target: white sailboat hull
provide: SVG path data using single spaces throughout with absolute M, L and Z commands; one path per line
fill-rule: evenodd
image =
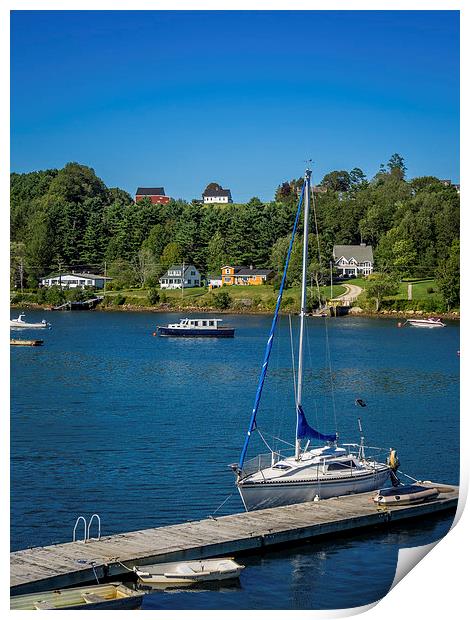
M 242 500 L 246 510 L 249 511 L 282 506 L 313 501 L 316 497 L 323 499 L 345 495 L 374 491 L 383 487 L 389 479 L 390 472 L 388 467 L 369 474 L 343 480 L 316 480 L 297 482 L 296 481 L 247 483 L 239 482 L 237 486 Z

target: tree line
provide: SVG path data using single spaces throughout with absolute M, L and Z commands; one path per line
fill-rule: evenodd
M 280 274 L 294 218 L 302 178 L 282 182 L 275 190 L 273 200 L 265 203 L 255 196 L 245 204 L 204 205 L 196 201 L 172 200 L 166 205 L 153 205 L 147 197 L 135 203 L 128 193 L 118 188 L 108 188 L 89 166 L 69 162 L 64 168 L 11 175 L 11 269 L 13 286 L 37 287 L 38 279 L 48 273 L 68 269 L 104 272 L 126 285 L 155 286 L 159 276 L 173 263 L 184 261 L 195 265 L 204 273 L 220 273 L 220 266 L 229 263 L 273 268 Z M 312 222 L 310 275 L 320 281 L 328 270 L 334 244 L 371 244 L 374 250 L 375 269 L 399 277 L 437 277 L 447 281 L 448 295 L 455 298 L 459 235 L 459 193 L 432 176 L 407 179 L 405 161 L 396 153 L 369 181 L 361 169 L 333 171 L 324 176 L 315 192 L 315 217 Z M 294 246 L 288 284 L 296 284 L 300 278 L 301 240 L 300 234 Z

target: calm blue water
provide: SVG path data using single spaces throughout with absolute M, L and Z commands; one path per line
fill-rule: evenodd
M 182 315 L 146 313 L 51 313 L 27 311 L 27 320 L 48 319 L 54 326 L 46 332 L 12 332 L 14 337 L 42 337 L 45 341 L 43 348 L 11 348 L 11 549 L 70 541 L 77 515 L 101 514 L 103 535 L 207 517 L 232 494 L 216 515 L 243 510 L 228 464 L 237 461 L 248 424 L 271 316 L 226 316 L 224 320 L 238 328 L 234 340 L 189 340 L 152 337 L 154 326 L 176 320 Z M 402 469 L 414 477 L 458 484 L 459 358 L 459 326 L 456 322 L 441 330 L 397 329 L 395 320 L 346 317 L 326 321 L 309 319 L 304 396 L 304 408 L 310 423 L 326 433 L 338 429 L 341 441 L 358 441 L 357 416 L 361 415 L 368 445 L 398 448 Z M 452 521 L 448 518 L 425 521 L 416 526 L 320 542 L 242 559 L 247 566 L 237 587 L 204 591 L 157 593 L 145 598 L 145 608 L 231 608 L 323 609 L 364 605 L 384 595 L 393 580 L 398 548 L 428 543 L 444 535 Z M 294 417 L 289 325 L 284 316 L 275 343 L 258 423 L 263 433 L 293 441 Z M 368 406 L 359 410 L 354 404 L 356 398 L 364 399 Z M 363 576 L 367 566 L 374 566 L 365 585 Z M 253 455 L 262 447 L 255 440 L 249 454 Z M 333 371 L 330 376 L 326 334 Z

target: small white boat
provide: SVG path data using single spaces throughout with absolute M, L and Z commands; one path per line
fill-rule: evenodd
M 433 328 L 441 327 L 445 327 L 447 325 L 439 318 L 430 317 L 425 319 L 408 319 L 403 325 L 409 324 L 414 327 Z
M 24 328 L 31 329 L 44 328 L 48 328 L 52 325 L 43 319 L 40 323 L 31 323 L 24 321 L 25 314 L 21 314 L 15 319 L 10 319 L 10 328 Z
M 99 585 L 71 588 L 20 595 L 10 597 L 10 610 L 43 610 L 96 609 L 135 609 L 140 607 L 144 593 L 129 589 L 119 582 Z
M 376 504 L 380 506 L 385 506 L 411 504 L 420 503 L 431 499 L 435 499 L 439 494 L 439 490 L 433 487 L 429 487 L 416 484 L 414 485 L 406 485 L 379 490 L 373 499 Z
M 195 560 L 174 562 L 140 566 L 135 566 L 133 569 L 138 578 L 142 583 L 150 585 L 155 584 L 193 584 L 210 581 L 218 581 L 238 578 L 244 567 L 233 560 L 233 558 L 212 558 L 214 559 Z

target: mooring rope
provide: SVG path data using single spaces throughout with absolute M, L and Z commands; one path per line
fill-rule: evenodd
M 213 515 L 218 512 L 223 505 L 232 497 L 234 493 L 232 492 L 231 494 L 227 496 L 225 500 L 213 511 L 213 513 L 208 515 L 208 517 L 214 520 L 216 520 L 214 516 Z

